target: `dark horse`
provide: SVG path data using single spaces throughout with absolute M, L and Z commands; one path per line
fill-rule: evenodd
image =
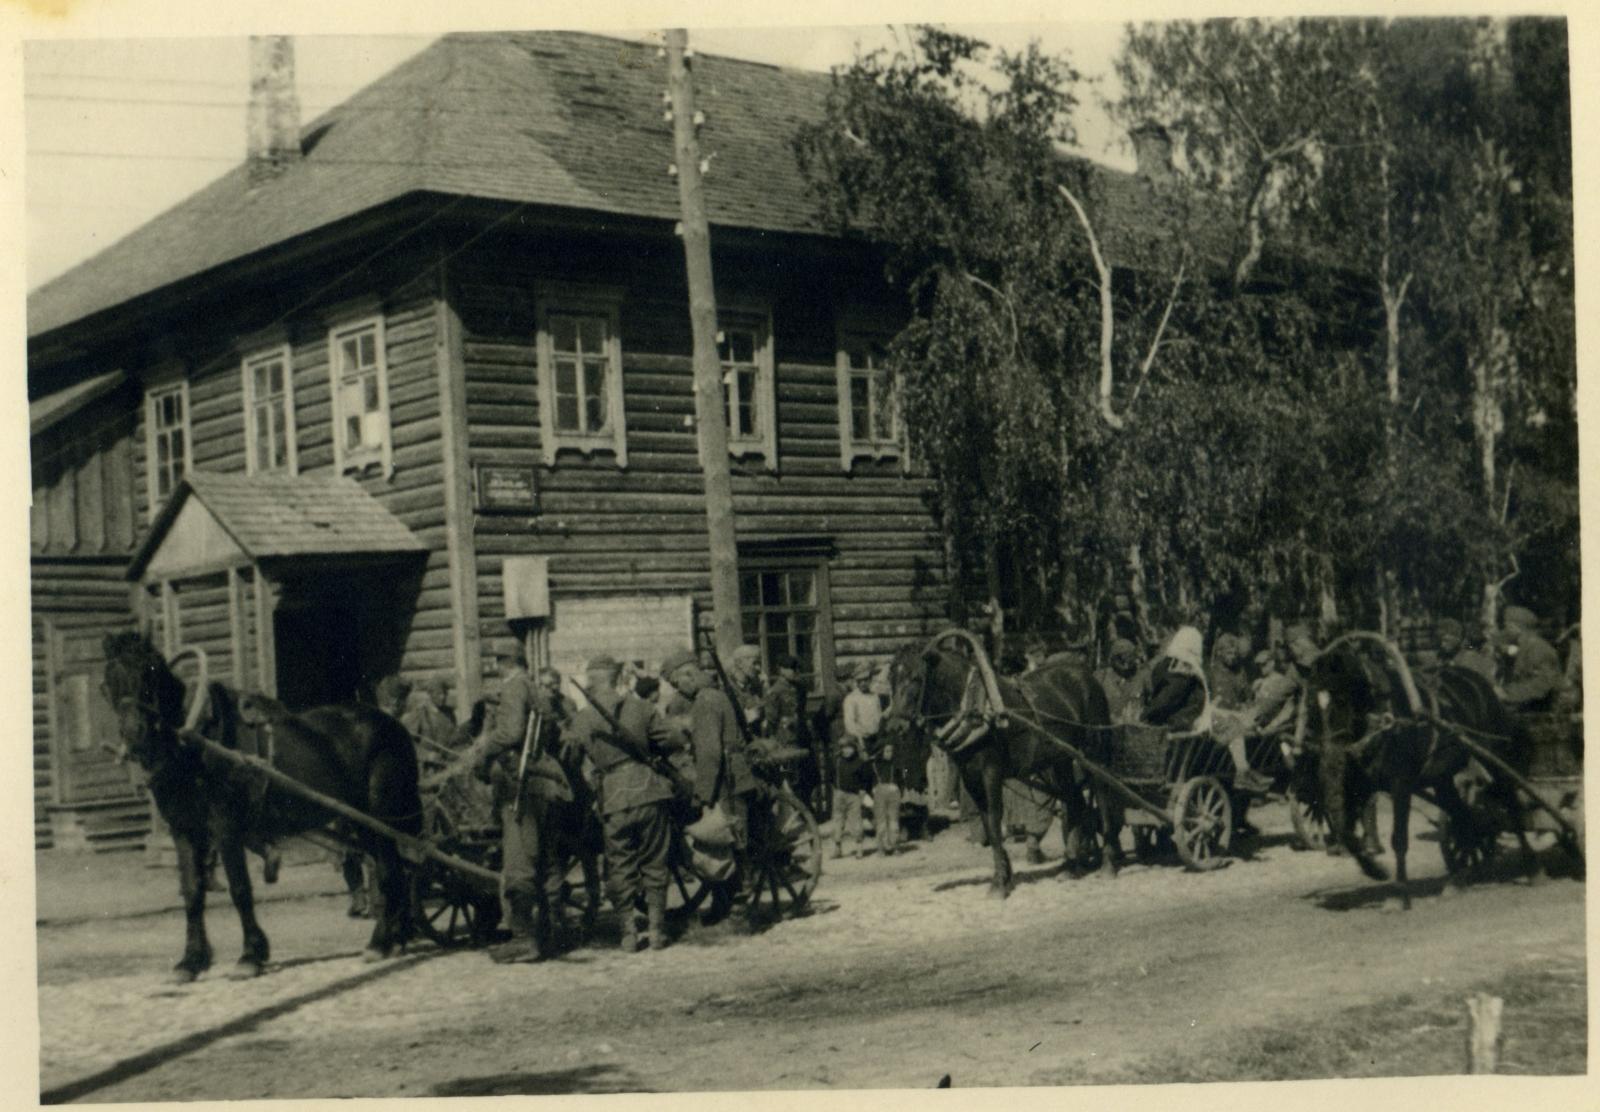
M 306 787 L 358 809 L 403 832 L 414 835 L 422 829 L 416 757 L 408 734 L 397 722 L 373 708 L 353 706 L 321 707 L 297 716 L 273 711 L 254 723 L 241 714 L 240 698 L 223 684 L 206 682 L 204 665 L 186 716 L 188 688 L 142 634 L 130 633 L 106 637 L 105 688 L 117 715 L 124 753 L 144 767 L 152 796 L 171 833 L 177 851 L 187 923 L 186 950 L 174 969 L 179 980 L 192 980 L 209 967 L 213 957 L 204 926 L 205 864 L 212 849 L 218 850 L 243 932 L 243 950 L 233 976 L 257 976 L 269 958 L 269 943 L 254 916 L 252 888 L 244 856 L 246 847 L 258 853 L 281 838 L 327 826 L 335 816 L 307 799 L 268 785 L 264 778 L 181 738 L 180 733 L 191 730 L 226 748 L 258 755 Z M 407 941 L 411 932 L 409 878 L 393 842 L 360 830 L 354 839 L 375 860 L 383 906 L 366 951 L 368 961 L 386 956 Z
M 1096 828 L 1086 790 L 1090 785 L 1069 754 L 1046 735 L 1060 736 L 1090 759 L 1105 762 L 1111 742 L 1108 705 L 1103 690 L 1087 671 L 1070 662 L 1048 664 L 1015 679 L 994 677 L 970 636 L 955 630 L 925 648 L 902 651 L 892 666 L 893 697 L 885 725 L 892 735 L 930 737 L 950 754 L 965 787 L 980 809 L 994 857 L 993 896 L 1009 895 L 1013 874 L 1003 840 L 1003 786 L 1007 778 L 1039 784 L 1065 806 L 1064 833 L 1077 833 L 1079 846 L 1087 844 Z M 1112 811 L 1100 792 L 1095 794 L 1103 844 L 1102 870 L 1114 876 L 1119 854 L 1112 833 Z M 988 692 L 991 679 L 1003 706 L 995 708 Z M 945 646 L 963 641 L 969 645 L 967 652 Z
M 1388 875 L 1356 838 L 1354 821 L 1375 791 L 1389 792 L 1393 808 L 1392 846 L 1402 907 L 1411 908 L 1406 866 L 1411 800 L 1417 794 L 1439 806 L 1451 824 L 1443 834 L 1467 844 L 1490 844 L 1504 828 L 1516 831 L 1526 862 L 1535 858 L 1523 830 L 1514 783 L 1491 766 L 1479 806 L 1469 806 L 1455 782 L 1474 756 L 1460 740 L 1463 735 L 1525 777 L 1531 757 L 1526 734 L 1509 718 L 1488 680 L 1470 669 L 1445 667 L 1420 688 L 1397 650 L 1383 643 L 1384 665 L 1353 648 L 1353 640 L 1380 640 L 1373 635 L 1355 634 L 1336 642 L 1315 661 L 1311 675 L 1310 736 L 1320 744 L 1321 785 L 1332 837 L 1342 843 L 1369 877 L 1384 881 Z M 1460 883 L 1461 878 L 1452 866 L 1451 884 Z

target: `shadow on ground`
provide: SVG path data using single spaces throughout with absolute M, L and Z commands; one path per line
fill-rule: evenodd
M 653 1092 L 638 1084 L 628 1072 L 609 1064 L 597 1064 L 552 1071 L 511 1073 L 459 1078 L 441 1083 L 431 1088 L 430 1095 L 438 1097 L 471 1097 L 484 1096 L 604 1094 Z

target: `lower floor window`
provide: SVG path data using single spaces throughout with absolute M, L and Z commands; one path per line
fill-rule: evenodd
M 743 572 L 739 578 L 744 641 L 761 647 L 763 667 L 770 676 L 777 658 L 791 654 L 799 661 L 801 677 L 809 680 L 821 670 L 818 630 L 820 606 L 817 569 L 813 568 L 775 568 Z

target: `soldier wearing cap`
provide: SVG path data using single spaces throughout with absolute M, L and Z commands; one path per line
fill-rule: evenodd
M 492 785 L 494 808 L 502 823 L 502 889 L 514 938 L 490 954 L 497 961 L 538 961 L 554 943 L 551 931 L 551 906 L 560 906 L 563 879 L 553 864 L 553 839 L 541 836 L 545 806 L 566 785 L 566 798 L 571 799 L 571 786 L 561 765 L 551 756 L 560 738 L 552 706 L 528 672 L 525 652 L 519 640 L 511 654 L 513 663 L 500 685 L 494 724 L 478 758 L 477 775 Z M 519 777 L 523 748 L 529 752 L 527 772 Z
M 750 797 L 758 791 L 733 703 L 705 673 L 690 650 L 682 650 L 669 656 L 663 663 L 662 676 L 691 703 L 689 710 L 689 730 L 694 762 L 694 802 L 701 807 L 718 807 L 726 817 L 735 841 L 734 852 L 742 874 L 748 876 L 744 854 L 751 832 Z M 724 885 L 713 889 L 713 905 L 707 917 L 713 919 L 727 913 L 732 894 Z
M 592 706 L 585 706 L 574 715 L 566 738 L 584 753 L 596 772 L 599 785 L 599 810 L 603 819 L 609 895 L 622 920 L 622 950 L 636 953 L 641 943 L 635 909 L 641 898 L 646 910 L 649 948 L 659 950 L 667 945 L 665 902 L 670 877 L 667 861 L 671 838 L 669 807 L 675 795 L 669 779 L 639 757 L 641 753 L 667 753 L 682 746 L 658 708 L 623 687 L 621 665 L 609 656 L 601 656 L 588 662 L 586 691 L 622 730 L 624 746 L 618 746 L 616 729 Z
M 1562 675 L 1559 658 L 1554 648 L 1536 632 L 1537 620 L 1532 611 L 1519 605 L 1506 608 L 1503 617 L 1502 651 L 1511 661 L 1499 696 L 1510 710 L 1520 713 L 1546 713 L 1553 709 L 1556 696 L 1561 687 Z

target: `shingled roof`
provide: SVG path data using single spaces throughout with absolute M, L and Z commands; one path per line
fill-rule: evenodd
M 256 475 L 196 471 L 184 477 L 133 556 L 127 574 L 129 579 L 138 579 L 166 539 L 172 527 L 191 499 L 199 503 L 226 535 L 252 561 L 304 556 L 403 554 L 426 552 L 427 548 L 409 529 L 352 479 L 327 475 Z
M 673 157 L 671 125 L 663 119 L 664 64 L 652 46 L 621 39 L 565 31 L 447 35 L 303 129 L 304 158 L 253 191 L 243 164 L 84 263 L 37 289 L 28 300 L 28 335 L 38 336 L 407 195 L 437 194 L 531 203 L 608 214 L 677 220 L 677 187 L 666 171 Z M 695 57 L 696 99 L 708 117 L 701 140 L 716 162 L 705 183 L 709 216 L 714 225 L 794 233 L 823 233 L 794 157 L 791 141 L 800 125 L 820 118 L 830 86 L 829 75 L 710 55 Z M 1102 218 L 1112 225 L 1108 250 L 1119 228 L 1138 227 L 1145 185 L 1133 176 L 1102 167 Z

